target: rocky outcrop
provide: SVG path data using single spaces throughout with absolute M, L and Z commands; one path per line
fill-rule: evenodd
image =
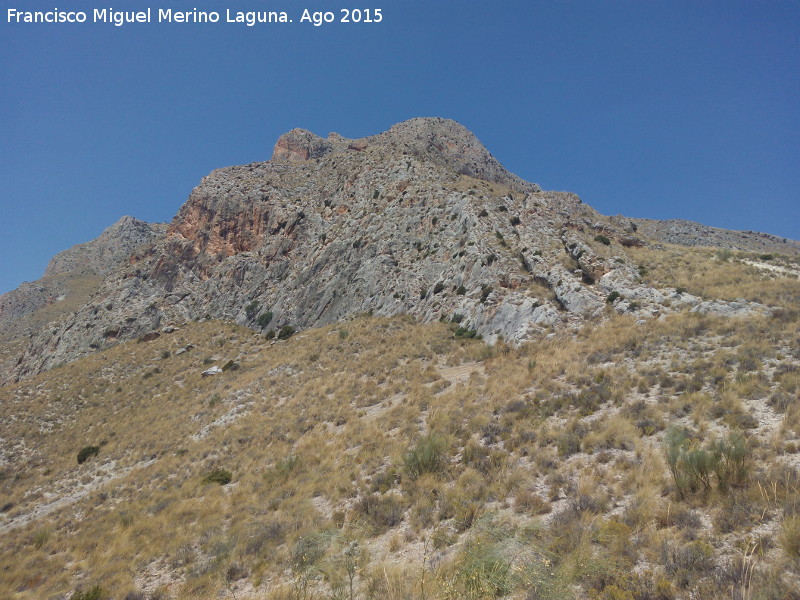
M 11 335 L 19 335 L 38 322 L 27 323 L 25 318 L 46 307 L 56 306 L 60 303 L 69 309 L 75 310 L 76 304 L 82 304 L 100 283 L 96 276 L 106 275 L 126 261 L 136 249 L 151 243 L 166 233 L 166 224 L 145 223 L 126 215 L 103 231 L 99 237 L 91 241 L 77 245 L 56 255 L 49 263 L 42 278 L 34 282 L 24 283 L 14 290 L 0 296 L 0 341 Z M 56 310 L 46 318 L 55 318 L 60 312 Z
M 677 245 L 709 247 L 760 253 L 772 253 L 796 256 L 800 255 L 800 242 L 793 240 L 755 231 L 733 231 L 704 225 L 691 221 L 676 219 L 665 220 L 633 219 L 614 217 L 615 221 L 620 224 L 626 222 L 639 233 L 651 239 Z
M 124 216 L 115 223 L 103 231 L 99 237 L 91 241 L 74 246 L 55 255 L 49 263 L 45 271 L 45 277 L 67 272 L 74 273 L 104 275 L 110 272 L 129 257 L 137 248 L 151 243 L 166 233 L 166 224 L 144 222 L 129 216 Z
M 549 328 L 575 325 L 614 310 L 652 315 L 671 310 L 663 301 L 676 291 L 651 289 L 638 281 L 638 273 L 618 258 L 627 245 L 643 244 L 628 224 L 603 217 L 573 194 L 544 191 L 506 171 L 465 127 L 446 119 L 412 119 L 377 135 L 354 140 L 332 133 L 325 139 L 298 128 L 279 138 L 270 161 L 214 170 L 195 188 L 162 237 L 133 253 L 124 265 L 112 271 L 90 301 L 76 313 L 36 335 L 5 380 L 18 378 L 165 326 L 208 317 L 232 320 L 262 331 L 323 325 L 363 312 L 385 315 L 407 313 L 423 321 L 456 318 L 465 329 L 474 330 L 491 342 L 500 338 L 519 343 Z M 625 298 L 608 298 L 612 290 Z

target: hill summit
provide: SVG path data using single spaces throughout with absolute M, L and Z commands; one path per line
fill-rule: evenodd
M 113 269 L 86 305 L 32 339 L 6 379 L 18 379 L 124 340 L 189 320 L 218 317 L 267 332 L 323 325 L 366 311 L 379 317 L 407 313 L 422 321 L 457 320 L 465 334 L 518 343 L 544 331 L 600 317 L 607 308 L 653 318 L 679 308 L 735 314 L 763 309 L 751 303 L 712 303 L 674 289 L 656 289 L 642 283 L 639 269 L 625 252 L 650 243 L 638 233 L 636 220 L 604 217 L 571 193 L 547 192 L 507 171 L 466 128 L 449 119 L 419 118 L 403 122 L 378 135 L 352 140 L 331 132 L 326 139 L 297 128 L 279 137 L 270 160 L 214 170 L 195 188 L 166 231 Z M 66 260 L 60 254 L 47 271 L 51 271 Z
M 684 221 L 656 222 L 600 215 L 572 194 L 544 191 L 506 171 L 470 132 L 450 120 L 415 119 L 361 140 L 294 130 L 279 138 L 270 161 L 216 170 L 203 179 L 168 227 L 124 219 L 96 239 L 57 256 L 43 279 L 0 299 L 18 313 L 0 324 L 0 374 L 15 381 L 0 388 L 0 597 L 24 600 L 237 600 L 574 599 L 798 598 L 800 573 L 800 254 L 797 243 L 754 232 L 731 232 Z M 26 292 L 44 283 L 65 285 L 64 296 L 38 308 Z

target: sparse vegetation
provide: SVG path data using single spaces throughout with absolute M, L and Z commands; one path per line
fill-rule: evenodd
M 800 573 L 798 281 L 771 279 L 735 260 L 720 262 L 713 251 L 631 249 L 628 264 L 642 264 L 645 278 L 698 296 L 755 297 L 788 310 L 778 316 L 737 321 L 683 311 L 642 322 L 609 309 L 605 321 L 521 346 L 465 341 L 472 323 L 444 307 L 445 322 L 419 324 L 407 317 L 375 318 L 366 315 L 270 344 L 262 334 L 213 320 L 182 325 L 179 331 L 142 344 L 125 343 L 2 390 L 3 457 L 17 451 L 20 461 L 2 466 L 0 597 L 67 597 L 97 585 L 121 598 L 130 590 L 152 590 L 150 574 L 157 573 L 161 592 L 130 592 L 131 598 L 790 598 Z M 95 442 L 103 459 L 76 466 L 75 455 L 62 449 Z M 199 378 L 205 364 L 231 365 L 222 377 Z M 113 560 L 98 551 L 97 539 L 113 542 Z M 473 288 L 469 293 L 487 303 L 492 290 Z

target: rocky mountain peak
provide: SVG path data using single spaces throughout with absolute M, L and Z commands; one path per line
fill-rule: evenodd
M 281 136 L 274 147 L 272 162 L 277 163 L 301 162 L 322 158 L 330 154 L 370 151 L 417 157 L 436 162 L 456 173 L 496 183 L 509 185 L 522 189 L 533 190 L 537 187 L 508 172 L 491 154 L 471 131 L 454 120 L 439 118 L 415 118 L 397 124 L 381 134 L 357 139 L 346 138 L 337 133 L 330 133 L 326 139 L 304 129 L 294 129 Z
M 52 276 L 60 273 L 73 272 L 102 275 L 108 274 L 122 261 L 128 258 L 135 249 L 152 242 L 166 232 L 166 225 L 143 222 L 130 216 L 124 216 L 104 230 L 98 238 L 72 247 L 57 254 L 51 259 L 45 271 L 45 276 Z
M 307 130 L 296 128 L 280 136 L 275 145 L 272 157 L 272 162 L 294 162 L 320 158 L 329 153 L 333 150 L 333 144 Z
M 209 317 L 233 321 L 267 333 L 284 327 L 307 328 L 335 322 L 366 311 L 381 316 L 408 314 L 421 321 L 455 319 L 468 334 L 518 343 L 559 327 L 575 327 L 613 312 L 632 313 L 643 319 L 682 309 L 738 314 L 761 309 L 747 304 L 714 304 L 675 289 L 656 289 L 645 284 L 626 249 L 647 244 L 628 221 L 605 218 L 572 194 L 546 191 L 509 173 L 465 127 L 449 119 L 424 118 L 408 120 L 374 136 L 352 139 L 333 133 L 324 138 L 298 128 L 280 136 L 270 161 L 217 169 L 201 180 L 163 235 L 142 246 L 112 272 L 86 305 L 65 320 L 35 336 L 6 379 L 15 379 L 166 326 Z M 117 234 L 141 229 L 135 222 L 124 220 L 109 229 Z

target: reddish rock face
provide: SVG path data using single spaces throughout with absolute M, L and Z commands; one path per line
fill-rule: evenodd
M 294 129 L 279 138 L 273 150 L 272 161 L 277 162 L 291 162 L 306 161 L 312 158 L 320 158 L 332 151 L 333 147 L 330 142 L 306 130 L 300 129 Z
M 190 200 L 181 212 L 181 219 L 172 224 L 168 231 L 168 238 L 179 238 L 191 242 L 195 255 L 207 254 L 222 257 L 228 257 L 241 252 L 249 252 L 256 248 L 263 239 L 268 228 L 269 216 L 265 206 L 260 207 L 252 206 L 230 216 L 222 216 L 210 209 L 201 202 L 194 202 Z

